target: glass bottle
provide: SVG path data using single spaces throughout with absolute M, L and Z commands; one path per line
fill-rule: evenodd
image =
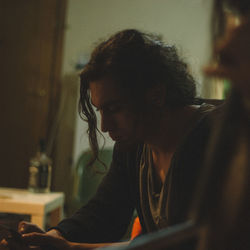
M 50 158 L 46 155 L 45 148 L 45 144 L 43 140 L 41 140 L 40 143 L 40 147 L 35 157 L 30 160 L 29 173 L 29 184 L 28 188 L 31 192 L 40 193 L 45 193 L 50 192 L 51 182 L 51 173 L 52 169 L 51 164 L 52 162 Z

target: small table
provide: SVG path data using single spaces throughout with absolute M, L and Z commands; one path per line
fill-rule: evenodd
M 44 229 L 45 229 L 46 218 L 48 214 L 50 217 L 50 226 L 54 226 L 58 224 L 58 222 L 62 219 L 63 211 L 64 197 L 64 193 L 60 192 L 42 193 L 33 193 L 25 189 L 4 188 L 0 188 L 0 212 L 7 213 L 23 214 L 31 216 L 31 223 L 33 223 Z

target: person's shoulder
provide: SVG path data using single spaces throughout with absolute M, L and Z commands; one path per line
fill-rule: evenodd
M 196 121 L 194 126 L 192 130 L 192 132 L 196 134 L 202 132 L 207 133 L 210 129 L 214 120 L 215 120 L 218 112 L 219 112 L 220 106 L 205 102 L 203 102 L 195 105 L 199 105 L 198 106 L 196 114 Z
M 211 104 L 206 103 L 202 103 L 199 108 L 199 112 L 202 114 L 207 114 L 211 112 L 215 112 L 214 111 L 216 108 L 216 106 Z
M 202 118 L 206 120 L 206 119 L 213 120 L 219 118 L 222 112 L 223 114 L 224 104 L 225 100 L 215 99 L 200 99 L 200 104 L 199 111 L 202 115 Z

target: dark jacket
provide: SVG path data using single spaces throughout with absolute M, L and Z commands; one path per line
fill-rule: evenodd
M 103 180 L 94 198 L 85 206 L 81 208 L 71 217 L 60 222 L 56 229 L 60 231 L 65 238 L 71 241 L 78 242 L 87 242 L 91 243 L 100 242 L 110 242 L 119 241 L 126 231 L 131 219 L 134 209 L 136 209 L 142 226 L 143 232 L 146 233 L 140 203 L 139 178 L 139 168 L 140 156 L 142 152 L 142 145 L 135 145 L 128 151 L 121 150 L 117 144 L 114 146 L 113 159 L 109 171 Z M 173 184 L 170 202 L 169 212 L 170 216 L 169 224 L 171 225 L 185 221 L 190 204 L 192 200 L 194 190 L 202 165 L 202 161 L 209 136 L 211 124 L 209 112 L 201 118 L 186 138 L 175 154 L 170 165 L 174 168 L 173 175 Z

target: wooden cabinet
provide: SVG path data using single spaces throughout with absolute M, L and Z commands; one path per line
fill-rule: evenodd
M 1 86 L 0 97 L 1 120 L 0 125 L 0 166 L 1 170 L 0 179 L 0 186 L 9 187 L 26 188 L 28 183 L 28 169 L 30 157 L 34 155 L 38 148 L 39 138 L 48 138 L 58 106 L 59 101 L 63 35 L 66 4 L 66 0 L 0 0 L 0 79 Z

